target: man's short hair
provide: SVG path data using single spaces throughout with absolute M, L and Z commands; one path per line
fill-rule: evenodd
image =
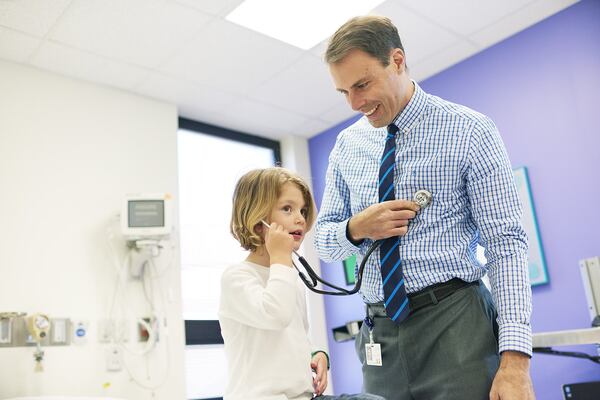
M 340 61 L 349 54 L 352 50 L 360 50 L 378 59 L 385 68 L 389 65 L 389 59 L 391 50 L 398 48 L 405 52 L 397 30 L 389 18 L 380 16 L 359 16 L 351 19 L 341 26 L 330 39 L 325 55 L 325 61 L 329 64 L 334 64 Z

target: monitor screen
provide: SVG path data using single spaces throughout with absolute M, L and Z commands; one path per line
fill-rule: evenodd
M 128 200 L 128 226 L 131 228 L 140 228 L 165 227 L 165 207 L 164 200 L 156 200 Z

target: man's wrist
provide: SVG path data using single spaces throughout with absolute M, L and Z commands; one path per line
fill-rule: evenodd
M 516 351 L 505 351 L 501 353 L 500 368 L 514 368 L 523 370 L 528 371 L 530 366 L 530 358 L 528 354 L 522 352 Z
M 349 219 L 346 225 L 346 237 L 353 245 L 358 246 L 362 243 L 364 239 L 360 238 L 354 238 L 351 232 L 351 228 L 350 225 L 353 221 L 354 217 L 353 217 Z

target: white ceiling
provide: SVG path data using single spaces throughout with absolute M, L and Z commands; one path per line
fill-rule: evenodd
M 226 21 L 224 17 L 243 0 L 0 0 L 0 59 L 25 64 L 71 77 L 114 87 L 176 104 L 181 116 L 231 129 L 276 139 L 292 134 L 310 137 L 354 115 L 342 96 L 335 91 L 322 57 L 326 42 L 305 51 Z M 387 0 L 372 12 L 390 17 L 398 28 L 405 48 L 411 76 L 418 81 L 429 77 L 573 4 L 577 0 Z M 305 25 L 310 30 L 310 20 Z

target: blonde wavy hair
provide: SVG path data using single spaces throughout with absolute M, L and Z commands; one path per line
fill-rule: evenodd
M 237 183 L 234 191 L 232 205 L 232 215 L 230 225 L 231 233 L 244 249 L 254 251 L 260 246 L 264 244 L 263 240 L 254 229 L 263 220 L 268 218 L 280 195 L 282 187 L 287 183 L 294 183 L 302 193 L 307 212 L 305 217 L 307 232 L 312 226 L 316 216 L 316 207 L 310 190 L 306 182 L 296 174 L 282 167 L 272 167 L 268 168 L 252 170 L 243 175 Z

